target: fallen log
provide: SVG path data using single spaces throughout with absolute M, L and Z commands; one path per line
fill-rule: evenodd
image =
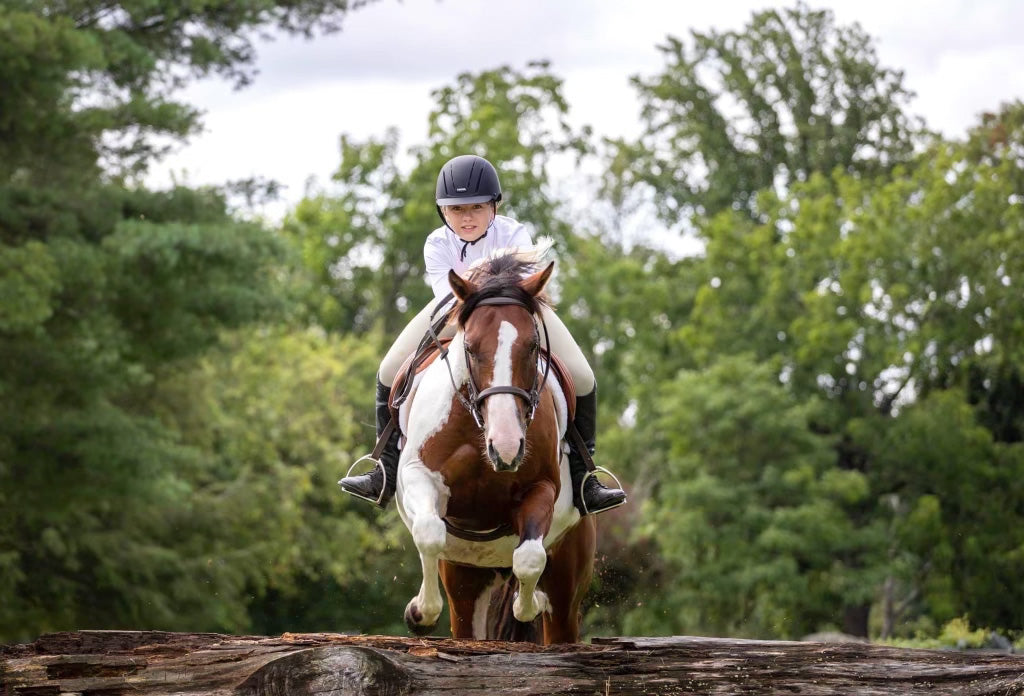
M 906 696 L 945 694 L 1016 696 L 1024 694 L 1024 655 L 948 651 L 903 649 L 855 643 L 840 644 L 677 637 L 663 638 L 596 638 L 589 644 L 543 647 L 530 644 L 327 634 L 287 634 L 277 637 L 118 631 L 83 631 L 44 635 L 31 644 L 0 646 L 0 693 L 4 696 L 192 696 L 371 695 L 416 696 L 508 694 L 530 695 L 767 694 Z

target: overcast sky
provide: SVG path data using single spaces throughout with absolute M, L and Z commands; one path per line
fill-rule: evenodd
M 275 179 L 286 185 L 284 206 L 300 200 L 309 177 L 325 183 L 339 163 L 338 144 L 341 133 L 360 139 L 382 135 L 389 125 L 400 129 L 403 149 L 425 141 L 431 90 L 453 83 L 457 74 L 508 65 L 521 69 L 529 60 L 549 59 L 554 73 L 564 79 L 564 91 L 575 125 L 591 124 L 600 135 L 635 135 L 638 131 L 638 105 L 628 77 L 655 74 L 665 66 L 656 46 L 667 36 L 687 37 L 690 29 L 741 29 L 756 10 L 795 4 L 744 0 L 687 1 L 683 0 L 381 0 L 348 15 L 343 32 L 307 40 L 289 37 L 258 45 L 258 74 L 253 85 L 236 92 L 221 80 L 207 80 L 188 89 L 182 97 L 205 112 L 205 132 L 167 159 L 150 177 L 150 185 L 166 186 L 173 175 L 191 185 L 212 184 L 254 176 Z M 1019 0 L 817 0 L 809 7 L 833 9 L 839 24 L 859 23 L 874 39 L 882 66 L 904 70 L 906 87 L 918 94 L 911 110 L 925 118 L 929 126 L 953 137 L 961 136 L 982 111 L 996 109 L 1003 102 L 1024 98 L 1024 3 Z

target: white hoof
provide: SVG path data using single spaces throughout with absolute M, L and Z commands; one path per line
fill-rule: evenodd
M 513 604 L 513 615 L 518 621 L 526 623 L 534 620 L 537 616 L 543 612 L 551 612 L 551 606 L 548 597 L 543 591 L 535 590 L 532 595 L 532 602 L 525 601 L 520 593 L 516 593 Z

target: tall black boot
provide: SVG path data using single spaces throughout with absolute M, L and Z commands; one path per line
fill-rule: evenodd
M 596 477 L 596 469 L 590 469 L 587 462 L 579 452 L 577 444 L 569 437 L 569 463 L 572 482 L 574 503 L 582 515 L 595 514 L 609 510 L 626 502 L 626 493 L 620 489 L 604 487 Z M 596 427 L 596 387 L 590 393 L 576 398 L 574 425 L 590 455 L 595 452 Z
M 398 443 L 400 433 L 398 428 L 394 428 L 388 438 L 378 460 L 373 459 L 372 454 L 363 457 L 358 461 L 369 460 L 375 464 L 375 468 L 368 473 L 356 476 L 347 476 L 338 482 L 342 490 L 354 496 L 375 504 L 381 508 L 385 508 L 395 494 L 397 479 L 397 472 L 399 456 Z M 378 378 L 376 386 L 376 429 L 378 440 L 391 419 L 389 404 L 391 388 L 381 383 Z

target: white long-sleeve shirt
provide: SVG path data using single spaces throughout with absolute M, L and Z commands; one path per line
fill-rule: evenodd
M 461 275 L 473 263 L 499 249 L 521 246 L 531 246 L 533 242 L 528 229 L 521 223 L 506 216 L 496 215 L 485 236 L 474 243 L 465 242 L 446 226 L 439 227 L 428 235 L 424 247 L 424 257 L 426 273 L 426 281 L 431 287 L 437 300 L 451 292 L 447 276 L 450 269 Z

